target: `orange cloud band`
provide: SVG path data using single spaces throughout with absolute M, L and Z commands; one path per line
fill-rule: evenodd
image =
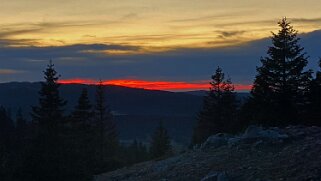
M 210 85 L 209 85 L 208 81 L 186 82 L 161 81 L 149 81 L 143 80 L 123 79 L 119 79 L 117 80 L 111 80 L 103 81 L 104 86 L 105 85 L 113 85 L 129 87 L 134 88 L 140 88 L 152 90 L 166 90 L 170 91 L 197 90 L 205 90 L 209 89 Z M 91 84 L 93 85 L 98 84 L 98 81 L 90 79 L 67 79 L 65 80 L 60 80 L 59 83 L 64 84 Z M 235 90 L 238 91 L 249 91 L 252 87 L 252 85 L 240 84 L 234 84 Z

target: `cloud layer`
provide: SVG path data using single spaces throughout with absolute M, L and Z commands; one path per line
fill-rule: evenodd
M 254 79 L 256 66 L 260 65 L 259 60 L 261 56 L 265 56 L 267 48 L 271 43 L 269 39 L 264 39 L 241 44 L 236 46 L 217 48 L 179 48 L 171 50 L 156 52 L 141 52 L 142 47 L 125 45 L 83 44 L 55 47 L 20 47 L 8 46 L 9 42 L 3 41 L 0 45 L 0 62 L 1 66 L 0 77 L 0 82 L 15 81 L 38 81 L 43 79 L 42 71 L 50 59 L 53 59 L 58 71 L 65 80 L 76 78 L 94 80 L 131 80 L 142 81 L 141 87 L 153 82 L 170 82 L 168 85 L 181 82 L 185 85 L 191 83 L 190 87 L 197 83 L 202 83 L 201 85 L 197 84 L 200 89 L 204 85 L 204 80 L 209 80 L 211 75 L 217 66 L 221 66 L 226 74 L 230 77 L 235 84 L 250 85 Z M 320 56 L 321 38 L 321 31 L 314 32 L 300 35 L 302 38 L 302 44 L 306 49 L 307 53 L 311 56 L 309 67 L 316 69 L 318 57 Z M 118 52 L 134 52 L 128 54 Z

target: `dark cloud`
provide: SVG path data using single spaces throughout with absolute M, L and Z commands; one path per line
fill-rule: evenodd
M 10 39 L 0 39 L 0 47 L 5 47 L 3 48 L 10 46 L 24 46 L 28 44 L 36 44 L 41 40 L 37 39 L 14 39 L 16 40 Z
M 115 36 L 106 38 L 106 40 L 111 39 L 115 40 L 132 41 L 141 40 L 148 41 L 155 40 L 153 41 L 165 40 L 181 38 L 188 39 L 199 39 L 200 35 L 201 36 L 208 39 L 208 37 L 204 37 L 205 36 L 203 34 L 197 33 L 193 33 L 189 34 L 158 34 L 142 35 L 124 36 Z
M 32 28 L 30 29 L 23 29 L 19 30 L 15 29 L 17 30 L 7 29 L 1 29 L 0 33 L 0 37 L 1 39 L 16 35 L 26 34 L 27 33 L 32 33 L 39 32 L 43 29 L 39 28 Z
M 242 34 L 246 31 L 223 31 L 221 32 L 222 36 L 227 37 L 238 35 Z
M 237 36 L 241 35 L 247 32 L 245 31 L 217 31 L 215 32 L 219 33 L 218 37 L 223 39 Z
M 238 25 L 246 26 L 249 25 L 254 25 L 258 26 L 259 25 L 263 26 L 270 25 L 275 25 L 275 22 L 278 22 L 274 19 L 269 19 L 271 20 L 264 20 L 250 21 L 234 22 L 221 23 L 215 24 L 215 26 L 222 27 L 232 27 Z
M 248 10 L 246 11 L 240 11 L 228 13 L 212 14 L 214 15 L 203 16 L 194 18 L 190 18 L 180 19 L 172 20 L 169 22 L 178 23 L 185 23 L 205 21 L 214 20 L 225 18 L 229 18 L 238 17 L 243 15 L 246 14 L 248 15 L 257 12 L 253 10 Z
M 12 39 L 11 37 L 19 35 L 30 34 L 43 33 L 47 33 L 53 30 L 69 27 L 87 27 L 100 25 L 104 24 L 106 27 L 106 25 L 110 25 L 120 23 L 126 19 L 129 19 L 125 17 L 124 17 L 119 20 L 109 21 L 83 21 L 51 22 L 27 23 L 23 24 L 10 24 L 2 25 L 0 28 L 0 39 Z M 22 41 L 19 42 L 22 43 Z
M 290 21 L 297 23 L 321 23 L 321 17 L 319 18 L 309 18 L 311 19 L 305 18 L 290 18 Z
M 275 25 L 275 22 L 279 21 L 281 19 L 268 19 L 264 20 L 251 21 L 235 22 L 231 22 L 216 24 L 215 25 L 219 27 L 231 27 L 237 25 L 245 25 L 243 26 L 250 25 L 259 25 L 264 26 Z M 291 21 L 290 22 L 298 23 L 309 24 L 320 24 L 321 22 L 321 18 L 309 18 L 311 19 L 305 18 L 287 18 Z

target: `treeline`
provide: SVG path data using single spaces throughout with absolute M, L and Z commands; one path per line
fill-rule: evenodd
M 299 39 L 297 36 L 297 32 L 285 18 L 278 23 L 280 30 L 276 34 L 272 32 L 272 46 L 268 48 L 267 56 L 261 58 L 261 66 L 257 68 L 257 74 L 254 81 L 250 96 L 245 103 L 241 104 L 236 99 L 234 88 L 229 78 L 225 78 L 221 68 L 218 67 L 215 73 L 212 77 L 211 88 L 204 100 L 202 111 L 198 114 L 198 121 L 193 134 L 192 144 L 194 145 L 203 143 L 209 136 L 218 133 L 229 133 L 234 134 L 241 131 L 250 125 L 285 127 L 289 125 L 310 125 L 321 126 L 321 73 L 319 69 L 313 77 L 313 70 L 307 69 L 308 57 L 304 51 L 304 48 L 299 45 Z M 321 69 L 321 59 L 318 66 Z
M 64 180 L 72 181 L 92 180 L 94 175 L 151 159 L 158 158 L 171 153 L 171 148 L 170 139 L 166 131 L 161 122 L 152 137 L 149 149 L 145 144 L 135 140 L 129 145 L 123 145 L 119 142 L 118 135 L 112 113 L 105 101 L 104 88 L 103 83 L 97 84 L 96 95 L 96 99 L 94 105 L 89 101 L 87 89 L 82 90 L 77 103 L 70 115 L 65 115 L 65 107 L 67 103 L 64 99 L 60 97 L 58 81 L 59 77 L 51 61 L 44 73 L 45 80 L 42 84 L 39 94 L 39 105 L 32 107 L 31 122 L 24 119 L 20 109 L 16 116 L 16 120 L 13 120 L 10 111 L 0 106 L 0 176 L 1 180 L 51 181 Z

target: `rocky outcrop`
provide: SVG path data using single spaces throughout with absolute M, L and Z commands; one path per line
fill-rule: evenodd
M 203 181 L 229 181 L 227 174 L 224 172 L 210 172 L 207 176 L 200 180 Z
M 211 136 L 201 145 L 201 149 L 203 150 L 213 148 L 218 148 L 222 146 L 224 146 L 228 144 L 228 140 L 232 138 L 230 135 L 221 133 L 218 133 L 218 134 Z
M 315 127 L 291 126 L 283 129 L 275 128 L 264 129 L 259 127 L 251 126 L 242 134 L 234 136 L 223 134 L 219 134 L 212 136 L 198 149 L 192 150 L 180 155 L 175 156 L 164 160 L 146 162 L 127 168 L 121 169 L 108 173 L 96 176 L 96 180 L 101 181 L 147 181 L 151 180 L 182 181 L 201 181 L 216 181 L 220 180 L 237 181 L 258 180 L 262 181 L 269 180 L 289 180 L 294 181 L 313 180 L 317 181 L 321 179 L 321 127 Z
M 256 146 L 260 144 L 273 143 L 281 143 L 288 139 L 290 137 L 284 131 L 280 129 L 275 127 L 275 128 L 264 129 L 261 127 L 253 126 L 249 126 L 244 133 L 239 135 L 233 136 L 227 134 L 219 133 L 215 135 L 211 136 L 201 145 L 201 149 L 203 150 L 217 148 L 228 145 L 229 147 L 238 146 L 241 144 L 254 144 L 254 146 Z

